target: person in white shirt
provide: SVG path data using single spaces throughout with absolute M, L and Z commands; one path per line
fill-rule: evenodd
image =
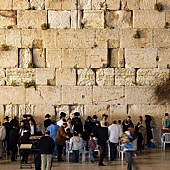
M 109 141 L 110 149 L 110 161 L 115 161 L 117 157 L 117 146 L 120 136 L 121 138 L 120 134 L 120 131 L 118 125 L 117 126 L 115 119 L 112 124 L 112 126 L 111 124 L 108 128 Z
M 123 130 L 122 121 L 120 120 L 117 121 L 118 124 L 117 124 L 119 128 L 120 132 L 120 137 L 124 136 L 123 135 Z
M 60 119 L 57 123 L 58 126 L 62 126 L 65 121 L 64 122 L 66 115 L 66 113 L 62 112 L 60 114 Z

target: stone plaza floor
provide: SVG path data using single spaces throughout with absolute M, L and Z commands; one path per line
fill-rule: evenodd
M 146 149 L 141 152 L 143 153 L 140 153 L 136 152 L 137 156 L 134 157 L 136 162 L 138 165 L 140 170 L 170 170 L 170 149 L 166 149 L 166 151 L 161 151 L 161 149 L 159 148 L 156 148 L 152 149 Z M 100 167 L 102 166 L 98 166 L 98 162 L 97 160 L 93 163 L 89 162 L 88 157 L 85 162 L 75 163 L 67 162 L 63 162 L 59 163 L 55 158 L 53 161 L 53 165 L 52 170 L 58 170 L 56 169 L 63 170 L 67 170 L 65 169 L 74 170 L 97 170 L 101 169 L 108 170 L 126 170 L 126 163 L 125 158 L 123 161 L 118 158 L 117 161 L 112 162 L 110 163 L 106 160 L 104 160 L 104 162 L 106 166 Z M 5 158 L 0 160 L 0 170 L 18 170 L 20 169 L 20 165 L 19 156 L 18 159 L 16 162 L 11 162 L 9 158 Z M 22 169 L 31 169 L 30 167 L 25 167 Z M 35 169 L 33 163 L 33 167 L 32 169 Z

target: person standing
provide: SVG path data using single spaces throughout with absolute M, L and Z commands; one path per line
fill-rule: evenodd
M 112 124 L 112 126 L 111 124 L 108 128 L 109 139 L 110 151 L 110 161 L 116 161 L 117 155 L 117 147 L 119 139 L 121 136 L 121 135 L 118 125 L 117 126 L 115 119 Z
M 6 129 L 5 128 L 1 123 L 0 121 L 0 159 L 4 158 L 3 157 L 3 150 L 4 152 L 3 143 L 3 139 L 4 141 L 6 134 Z
M 122 123 L 123 128 L 123 132 L 127 131 L 129 127 L 134 127 L 133 122 L 131 120 L 131 116 L 127 116 L 127 117 Z
M 62 112 L 60 114 L 60 119 L 57 123 L 58 126 L 62 126 L 65 121 L 66 113 Z
M 51 116 L 52 115 L 46 114 L 45 116 L 44 125 L 45 131 L 47 128 L 47 127 L 51 125 L 51 118 L 50 120 Z
M 94 160 L 94 151 L 96 147 L 96 143 L 94 139 L 93 140 L 93 136 L 94 135 L 90 134 L 90 139 L 88 140 L 88 144 L 90 156 L 90 160 L 93 164 Z
M 49 137 L 50 133 L 49 131 L 45 131 L 45 135 L 44 136 L 40 138 L 39 144 L 41 156 L 41 170 L 51 170 L 52 156 L 53 150 L 55 145 L 53 140 L 50 136 Z

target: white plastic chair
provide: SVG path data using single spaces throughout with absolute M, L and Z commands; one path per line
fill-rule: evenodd
M 163 135 L 162 133 L 161 142 L 161 150 L 165 150 L 166 143 L 170 143 L 170 133 L 164 133 Z

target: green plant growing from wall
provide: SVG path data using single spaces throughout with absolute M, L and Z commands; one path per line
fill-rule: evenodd
M 163 4 L 160 2 L 154 4 L 154 9 L 160 12 L 161 11 L 163 10 Z
M 160 84 L 156 86 L 154 90 L 154 94 L 157 96 L 158 102 L 162 102 L 162 103 L 166 101 L 166 102 L 170 102 L 170 79 L 166 79 L 166 80 L 161 82 Z
M 29 10 L 35 10 L 35 8 L 36 7 L 32 6 L 27 9 Z
M 4 51 L 8 51 L 9 50 L 9 46 L 6 45 L 8 44 L 1 44 L 1 50 Z
M 46 30 L 50 28 L 50 24 L 49 23 L 45 23 L 41 25 L 41 29 L 44 30 Z
M 30 62 L 28 64 L 28 68 L 36 68 L 36 65 L 34 63 Z
M 11 86 L 17 86 L 17 84 L 15 80 L 14 79 L 11 83 Z
M 166 22 L 164 27 L 165 29 L 169 29 L 170 27 L 170 26 L 169 22 Z
M 134 33 L 133 38 L 139 39 L 140 37 L 141 39 L 141 31 L 138 29 L 137 28 L 135 35 Z
M 12 25 L 8 25 L 7 28 L 8 29 L 12 29 L 14 27 Z
M 32 85 L 35 89 L 36 87 L 36 85 L 34 80 L 28 82 L 24 82 L 24 87 L 27 88 L 32 87 Z

